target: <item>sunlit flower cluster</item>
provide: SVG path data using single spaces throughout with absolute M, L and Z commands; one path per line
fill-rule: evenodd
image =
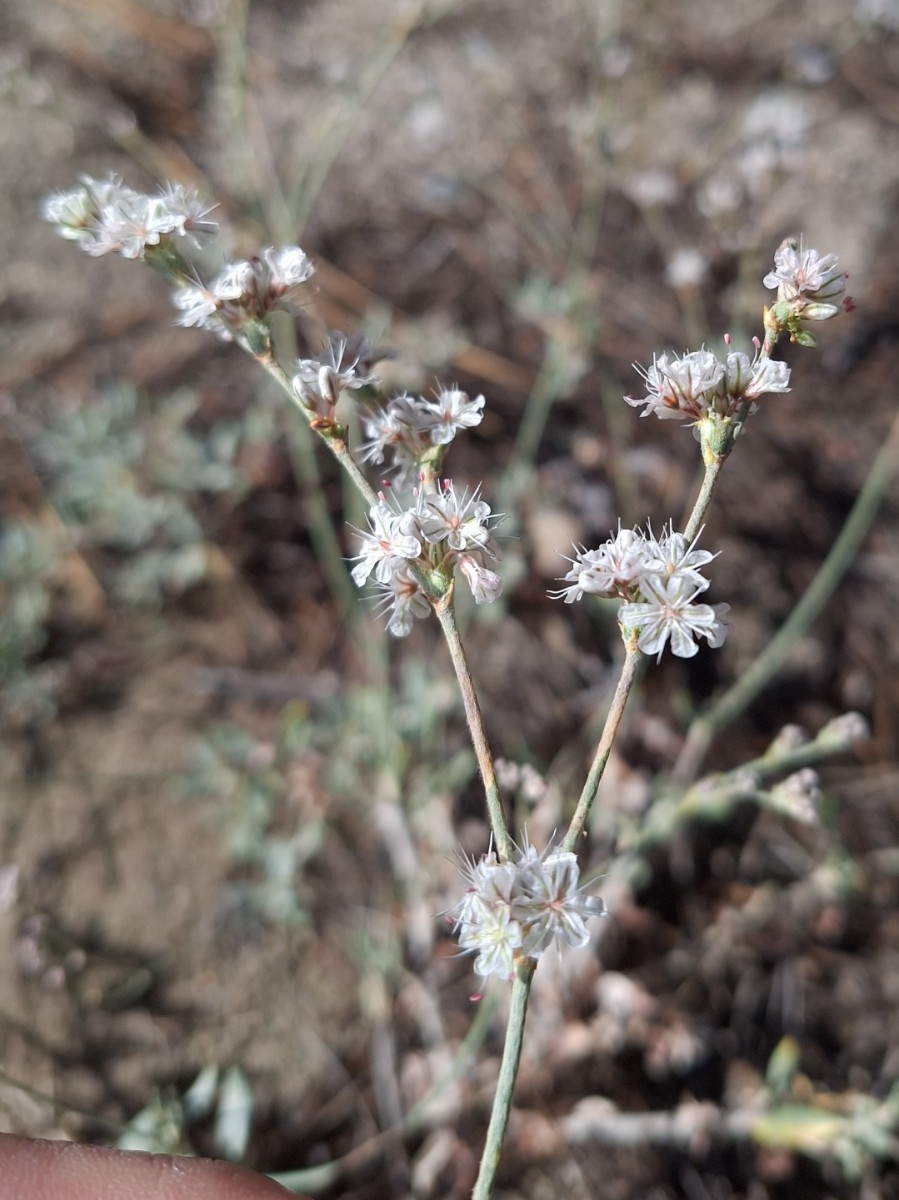
M 289 245 L 281 247 L 267 247 L 252 259 L 228 263 L 211 282 L 205 283 L 199 279 L 175 290 L 172 301 L 181 312 L 176 322 L 181 325 L 202 327 L 215 333 L 224 340 L 232 340 L 249 322 L 263 320 L 274 309 L 294 310 L 305 296 L 304 285 L 314 272 L 314 267 L 300 247 Z
M 159 193 L 152 195 L 142 194 L 124 185 L 122 179 L 114 174 L 100 181 L 85 175 L 81 177 L 81 186 L 52 194 L 44 199 L 41 210 L 44 219 L 55 225 L 61 237 L 77 242 L 80 248 L 93 257 L 115 252 L 132 259 L 143 258 L 147 247 L 158 246 L 164 237 L 181 237 L 198 247 L 200 237 L 215 233 L 219 226 L 204 219 L 212 209 L 202 204 L 194 190 L 169 182 Z
M 849 310 L 853 307 L 851 299 L 845 296 L 846 275 L 836 268 L 837 257 L 831 254 L 819 255 L 817 251 L 806 247 L 792 239 L 787 239 L 775 253 L 775 269 L 764 277 L 764 287 L 777 289 L 777 301 L 790 303 L 800 320 L 823 320 L 832 318 L 842 310 Z
M 370 370 L 374 363 L 390 355 L 389 351 L 374 348 L 362 334 L 346 335 L 340 332 L 330 332 L 327 343 L 316 358 L 298 359 L 292 383 L 295 391 L 305 406 L 319 417 L 332 418 L 340 394 L 347 389 L 359 389 L 377 385 L 379 377 Z
M 461 949 L 475 954 L 474 971 L 481 976 L 497 975 L 504 979 L 512 978 L 517 957 L 536 958 L 554 942 L 582 948 L 590 940 L 586 919 L 606 913 L 605 905 L 599 897 L 586 897 L 579 882 L 579 867 L 575 854 L 549 846 L 540 855 L 527 842 L 512 861 L 502 863 L 492 851 L 477 861 L 465 859 L 462 871 L 466 884 L 466 893 L 453 911 L 454 925 Z
M 669 640 L 674 655 L 692 658 L 698 651 L 697 638 L 703 637 L 715 648 L 723 643 L 727 630 L 724 619 L 730 607 L 726 604 L 710 605 L 697 602 L 697 597 L 708 588 L 709 582 L 700 570 L 716 556 L 689 543 L 682 534 L 666 529 L 659 538 L 637 529 L 619 529 L 615 535 L 595 549 L 577 548 L 569 570 L 562 579 L 568 585 L 551 593 L 553 597 L 572 604 L 586 593 L 625 600 L 617 615 L 623 631 L 638 631 L 638 648 L 645 653 L 660 656 Z
M 449 480 L 432 492 L 414 491 L 411 503 L 405 508 L 382 497 L 368 512 L 369 531 L 355 530 L 361 542 L 351 574 L 359 587 L 372 579 L 383 593 L 382 606 L 389 612 L 388 629 L 396 636 L 404 636 L 411 631 L 413 617 L 427 616 L 430 606 L 412 570 L 412 565 L 427 576 L 435 572 L 447 580 L 457 564 L 478 604 L 494 602 L 502 592 L 502 580 L 491 565 L 499 559 L 499 550 L 491 533 L 499 518 L 491 514 L 490 506 L 480 498 L 479 493 L 458 492 Z
M 661 353 L 646 370 L 637 367 L 645 382 L 647 393 L 643 398 L 625 397 L 627 404 L 644 407 L 643 417 L 653 413 L 663 419 L 687 419 L 693 422 L 733 416 L 747 401 L 751 406 L 763 394 L 789 391 L 790 369 L 785 363 L 773 360 L 757 351 L 753 358 L 741 352 L 729 352 L 723 362 L 706 348 L 676 357 Z
M 361 460 L 381 464 L 389 450 L 392 459 L 391 468 L 400 484 L 412 482 L 417 476 L 423 458 L 433 446 L 447 447 L 459 431 L 479 425 L 482 419 L 485 400 L 483 394 L 472 398 L 465 392 L 454 386 L 438 390 L 433 400 L 404 394 L 394 397 L 382 408 L 367 413 L 362 420 L 366 439 L 359 451 Z

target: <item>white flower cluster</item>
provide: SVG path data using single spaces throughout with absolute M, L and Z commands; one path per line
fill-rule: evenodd
M 778 289 L 777 302 L 787 302 L 797 309 L 799 318 L 805 320 L 823 320 L 832 318 L 843 310 L 852 310 L 852 301 L 844 295 L 846 286 L 846 274 L 836 269 L 837 257 L 831 254 L 820 256 L 816 250 L 804 247 L 802 243 L 788 238 L 775 253 L 775 269 L 764 277 L 764 287 Z
M 586 897 L 579 883 L 579 868 L 575 854 L 548 846 L 540 855 L 526 843 L 513 861 L 501 863 L 492 851 L 478 861 L 465 860 L 462 872 L 467 884 L 466 893 L 454 910 L 454 926 L 462 949 L 476 954 L 474 969 L 479 976 L 498 975 L 504 979 L 512 978 L 516 957 L 537 958 L 554 941 L 581 948 L 590 940 L 585 919 L 606 913 L 605 905 L 599 897 Z
M 570 604 L 588 593 L 608 598 L 619 597 L 625 601 L 619 610 L 618 619 L 623 630 L 638 631 L 638 648 L 647 654 L 660 656 L 669 640 L 674 654 L 680 657 L 692 657 L 698 652 L 697 637 L 703 637 L 715 648 L 723 643 L 727 630 L 724 619 L 730 607 L 726 604 L 710 605 L 696 602 L 696 597 L 708 588 L 709 582 L 699 570 L 716 556 L 688 543 L 683 535 L 668 529 L 659 537 L 634 529 L 619 529 L 617 534 L 595 549 L 578 548 L 571 568 L 563 578 L 567 586 L 549 594 Z
M 252 259 L 228 263 L 209 284 L 198 280 L 175 290 L 172 301 L 180 311 L 177 323 L 184 326 L 195 326 L 208 329 L 224 340 L 231 340 L 248 322 L 264 319 L 274 308 L 293 310 L 304 297 L 304 285 L 314 272 L 314 266 L 299 246 L 289 245 L 281 247 L 267 247 Z
M 753 358 L 741 352 L 729 352 L 723 362 L 710 351 L 704 348 L 678 357 L 661 354 L 648 369 L 637 368 L 646 383 L 647 395 L 641 398 L 625 397 L 626 402 L 633 406 L 645 405 L 643 416 L 653 413 L 663 419 L 689 419 L 696 423 L 708 418 L 727 418 L 736 413 L 744 403 L 754 404 L 758 397 L 767 393 L 782 393 L 789 390 L 790 369 L 787 365 L 756 352 Z
M 393 456 L 392 467 L 400 484 L 409 483 L 416 478 L 424 455 L 434 446 L 448 446 L 460 430 L 476 427 L 483 419 L 484 395 L 479 395 L 472 399 L 467 393 L 455 386 L 438 390 L 434 400 L 402 394 L 393 398 L 381 409 L 368 413 L 363 419 L 366 440 L 360 450 L 361 460 L 379 464 L 383 462 L 388 448 Z
M 489 505 L 479 498 L 479 493 L 457 492 L 451 481 L 444 481 L 438 490 L 431 492 L 416 491 L 410 506 L 404 509 L 391 504 L 382 496 L 369 512 L 370 532 L 355 530 L 362 542 L 351 573 L 356 585 L 363 586 L 373 574 L 376 586 L 384 593 L 383 607 L 390 612 L 387 629 L 395 636 L 405 636 L 411 631 L 413 618 L 426 616 L 431 608 L 410 568 L 412 564 L 426 575 L 436 570 L 445 573 L 457 565 L 465 577 L 476 603 L 490 603 L 498 598 L 502 590 L 502 579 L 488 564 L 498 561 L 500 555 L 491 531 L 499 518 L 492 515 Z
M 374 348 L 362 334 L 346 335 L 337 331 L 329 333 L 327 343 L 316 358 L 297 360 L 296 373 L 292 381 L 294 390 L 306 407 L 318 416 L 331 419 L 341 392 L 348 389 L 359 389 L 378 384 L 378 376 L 369 370 L 374 363 L 390 355 L 390 351 Z
M 198 246 L 200 236 L 214 234 L 219 226 L 204 219 L 212 208 L 203 205 L 194 190 L 172 183 L 155 195 L 142 194 L 124 185 L 120 177 L 111 175 L 101 181 L 82 175 L 80 187 L 50 195 L 43 200 L 41 209 L 44 219 L 55 225 L 60 236 L 77 242 L 82 250 L 94 257 L 116 252 L 129 259 L 143 259 L 147 246 L 157 246 L 164 237 L 176 236 L 186 238 L 193 246 Z

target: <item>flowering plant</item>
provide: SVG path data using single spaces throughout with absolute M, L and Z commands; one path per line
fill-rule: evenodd
M 170 281 L 179 324 L 205 329 L 245 350 L 273 379 L 344 469 L 366 504 L 368 529 L 355 529 L 358 545 L 350 574 L 357 586 L 374 586 L 391 635 L 407 636 L 415 620 L 435 613 L 449 648 L 484 786 L 493 842 L 482 859 L 464 859 L 465 894 L 451 912 L 460 947 L 474 955 L 474 973 L 512 981 L 511 1009 L 501 1072 L 474 1196 L 489 1197 L 511 1106 L 531 983 L 539 958 L 552 944 L 582 947 L 592 938 L 588 921 L 607 912 L 603 900 L 585 893 L 576 856 L 625 707 L 644 656 L 661 657 L 666 647 L 684 659 L 697 655 L 701 639 L 718 648 L 726 638 L 728 605 L 701 600 L 712 584 L 705 572 L 717 555 L 697 544 L 718 475 L 762 397 L 789 392 L 790 367 L 771 356 L 782 334 L 803 347 L 814 343 L 805 323 L 826 320 L 851 307 L 836 259 L 787 240 L 780 248 L 765 283 L 778 297 L 763 314 L 764 339 L 754 338 L 752 353 L 734 350 L 726 337 L 723 358 L 705 347 L 679 355 L 664 351 L 641 373 L 647 394 L 625 399 L 648 415 L 690 422 L 699 441 L 705 470 L 702 486 L 684 529 L 620 528 L 597 548 L 577 547 L 553 597 L 571 604 L 592 596 L 616 599 L 624 651 L 621 672 L 585 783 L 563 837 L 539 850 L 512 837 L 471 671 L 455 618 L 455 584 L 460 573 L 478 605 L 494 602 L 502 592 L 496 516 L 478 488 L 462 488 L 442 473 L 445 456 L 456 435 L 481 423 L 486 400 L 453 386 L 438 388 L 432 397 L 401 395 L 380 399 L 375 364 L 387 355 L 360 336 L 331 332 L 318 355 L 281 363 L 270 317 L 277 310 L 295 311 L 306 302 L 314 265 L 299 246 L 267 247 L 249 260 L 229 262 L 207 280 L 185 252 L 216 231 L 196 193 L 172 184 L 155 195 L 140 195 L 113 175 L 47 198 L 42 215 L 93 257 L 113 252 L 146 262 Z M 808 817 L 817 789 L 808 758 L 788 749 L 753 770 L 688 791 L 702 754 L 680 772 L 681 790 L 668 794 L 646 820 L 643 843 L 669 835 L 685 814 L 752 795 L 781 811 Z M 358 404 L 364 440 L 354 448 L 339 409 L 346 396 Z M 394 478 L 389 496 L 374 491 L 361 468 L 386 463 Z M 802 770 L 765 793 L 762 782 L 774 766 L 794 762 Z M 858 735 L 858 727 L 821 740 L 820 754 L 830 753 Z M 621 861 L 630 862 L 641 838 L 636 836 Z

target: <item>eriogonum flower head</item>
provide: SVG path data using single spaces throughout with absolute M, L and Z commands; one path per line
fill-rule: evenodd
M 359 453 L 361 460 L 381 465 L 388 449 L 392 452 L 394 473 L 399 486 L 409 485 L 418 477 L 422 457 L 431 445 L 428 430 L 431 424 L 429 416 L 422 410 L 420 401 L 404 393 L 392 398 L 386 406 L 366 413 L 362 422 L 366 436 Z
M 392 398 L 385 407 L 368 412 L 362 420 L 367 439 L 360 450 L 363 460 L 381 463 L 388 448 L 393 456 L 392 468 L 400 484 L 408 484 L 416 479 L 426 460 L 432 472 L 442 459 L 442 454 L 434 455 L 435 448 L 445 448 L 452 442 L 459 431 L 479 425 L 483 417 L 484 397 L 479 395 L 473 399 L 455 386 L 438 390 L 435 400 L 406 394 Z
M 382 496 L 369 512 L 370 532 L 355 530 L 362 544 L 350 574 L 360 587 L 372 576 L 383 594 L 380 604 L 389 613 L 388 630 L 396 636 L 405 636 L 411 629 L 413 618 L 426 615 L 431 601 L 449 588 L 457 565 L 478 604 L 494 602 L 502 592 L 502 579 L 493 567 L 500 554 L 490 530 L 497 520 L 478 493 L 458 492 L 447 479 L 436 492 L 413 491 L 412 502 L 404 508 L 397 498 L 391 505 Z
M 330 332 L 326 345 L 316 358 L 297 360 L 297 372 L 293 379 L 294 389 L 308 407 L 322 415 L 335 406 L 342 390 L 357 389 L 377 384 L 377 376 L 369 369 L 377 359 L 386 355 L 387 351 L 376 351 L 362 334 L 348 336 L 339 332 Z
M 285 246 L 279 248 L 269 247 L 252 259 L 227 263 L 210 283 L 204 284 L 198 277 L 191 283 L 175 289 L 171 300 L 182 313 L 177 319 L 178 324 L 205 328 L 230 341 L 251 323 L 263 320 L 276 308 L 293 309 L 305 283 L 314 272 L 314 266 L 298 246 Z
M 586 919 L 606 913 L 601 898 L 586 896 L 579 882 L 579 868 L 575 855 L 549 846 L 539 855 L 528 843 L 508 862 L 501 863 L 492 851 L 478 862 L 464 859 L 462 872 L 466 882 L 466 893 L 455 909 L 454 924 L 461 948 L 476 955 L 474 969 L 481 977 L 495 974 L 506 980 L 512 977 L 517 956 L 536 958 L 554 942 L 580 948 L 589 941 Z
M 619 611 L 619 622 L 624 630 L 638 631 L 638 648 L 647 654 L 660 654 L 669 640 L 674 654 L 690 658 L 697 653 L 696 637 L 703 636 L 714 646 L 720 646 L 727 630 L 723 620 L 729 606 L 696 603 L 696 598 L 709 587 L 709 582 L 700 570 L 716 557 L 713 553 L 698 548 L 668 526 L 657 539 L 650 531 L 622 530 L 596 549 L 579 548 L 565 579 L 569 586 L 550 592 L 551 597 L 573 603 L 589 593 L 609 598 L 617 596 L 625 601 Z
M 845 305 L 846 275 L 836 268 L 837 258 L 833 254 L 819 255 L 817 251 L 787 238 L 775 253 L 775 269 L 766 275 L 763 282 L 766 287 L 777 289 L 779 302 L 789 302 L 795 308 L 800 319 L 811 320 L 823 320 L 837 315 Z
M 618 533 L 596 549 L 576 548 L 576 558 L 567 560 L 573 565 L 563 578 L 569 586 L 550 592 L 551 597 L 570 603 L 580 600 L 585 592 L 606 598 L 629 595 L 628 587 L 638 580 L 645 567 L 646 559 L 646 538 L 638 530 L 619 528 Z
M 710 398 L 717 393 L 725 368 L 712 352 L 703 348 L 679 357 L 670 357 L 667 353 L 659 355 L 645 371 L 637 367 L 645 380 L 647 394 L 644 398 L 625 397 L 626 402 L 633 406 L 645 405 L 644 416 L 654 412 L 659 418 L 700 420 L 709 406 Z
M 119 176 L 110 175 L 101 181 L 82 175 L 80 187 L 46 197 L 42 204 L 42 216 L 56 227 L 60 236 L 77 242 L 86 253 L 95 256 L 116 252 L 127 258 L 143 258 L 148 247 L 157 246 L 165 236 L 185 237 L 196 246 L 199 235 L 213 233 L 218 228 L 214 223 L 204 220 L 210 209 L 202 205 L 194 191 L 175 184 L 169 184 L 155 196 L 140 193 L 126 186 Z
M 643 398 L 624 397 L 631 406 L 644 406 L 643 417 L 653 413 L 662 419 L 688 419 L 697 425 L 729 419 L 748 403 L 753 407 L 756 399 L 764 393 L 781 393 L 789 390 L 789 368 L 785 363 L 773 361 L 758 348 L 753 358 L 741 352 L 729 351 L 723 363 L 706 348 L 674 358 L 662 353 L 646 371 L 637 366 L 646 383 L 647 393 Z

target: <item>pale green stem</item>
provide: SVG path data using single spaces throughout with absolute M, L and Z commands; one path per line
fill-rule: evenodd
M 503 1055 L 484 1148 L 477 1180 L 472 1195 L 472 1200 L 490 1200 L 511 1109 L 514 1086 L 520 1061 L 529 993 L 537 960 L 524 958 L 517 965 L 511 993 L 510 1010 Z
M 636 634 L 631 634 L 630 640 L 626 645 L 626 656 L 589 772 L 569 827 L 562 842 L 562 850 L 574 851 L 585 829 L 621 720 L 643 656 L 636 643 Z
M 787 620 L 765 649 L 742 676 L 708 710 L 693 722 L 678 760 L 672 772 L 672 782 L 685 785 L 695 778 L 713 738 L 743 711 L 763 691 L 782 668 L 787 657 L 797 642 L 807 633 L 851 566 L 899 468 L 899 414 L 896 415 L 887 440 L 876 457 L 863 487 L 839 535 L 811 583 Z
M 444 597 L 434 602 L 434 610 L 441 625 L 459 685 L 468 726 L 483 782 L 489 818 L 498 855 L 502 861 L 508 861 L 514 855 L 515 847 L 507 828 L 500 791 L 496 777 L 493 759 L 484 728 L 483 719 L 469 665 L 457 626 L 452 589 Z
M 705 471 L 702 485 L 690 517 L 683 532 L 687 543 L 691 543 L 698 535 L 711 499 L 713 490 L 725 461 L 725 458 L 716 458 L 705 465 Z

